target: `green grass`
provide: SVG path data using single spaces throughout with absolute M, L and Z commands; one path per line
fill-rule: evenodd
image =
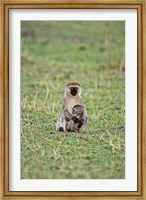
M 46 21 L 42 22 L 21 22 L 21 120 L 21 178 L 90 178 L 94 179 L 103 178 L 112 179 L 125 178 L 125 115 L 124 111 L 125 103 L 125 91 L 124 52 L 124 29 L 124 22 L 120 21 L 106 22 L 87 21 L 69 22 Z M 88 125 L 84 133 L 60 133 L 55 131 L 56 121 L 60 106 L 64 93 L 65 84 L 72 80 L 79 80 L 82 85 L 82 94 L 88 115 Z

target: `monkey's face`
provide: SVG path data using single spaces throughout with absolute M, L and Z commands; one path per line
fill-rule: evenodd
M 84 107 L 81 105 L 75 105 L 72 110 L 72 114 L 74 115 L 81 116 L 82 115 L 84 111 Z
M 69 93 L 73 96 L 77 96 L 75 95 L 80 94 L 80 87 L 76 86 L 69 86 L 69 88 L 68 86 L 66 90 L 67 92 L 68 93 Z
M 77 96 L 76 95 L 78 92 L 78 87 L 70 87 L 70 92 L 73 96 Z
M 81 92 L 81 88 L 79 83 L 77 82 L 69 82 L 66 86 L 66 92 L 72 96 L 76 96 L 78 93 L 80 96 Z

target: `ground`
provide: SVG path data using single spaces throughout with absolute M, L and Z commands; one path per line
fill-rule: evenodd
M 125 75 L 124 66 L 125 58 L 124 45 L 125 25 L 123 21 L 77 21 L 53 21 L 27 22 L 23 21 L 21 24 L 21 178 L 64 178 L 68 178 L 117 179 L 125 178 L 125 86 Z M 63 98 L 65 86 L 67 82 L 73 80 L 80 81 L 82 86 L 82 94 L 88 115 L 88 125 L 84 133 L 64 133 L 56 132 L 55 129 L 57 116 L 60 110 L 60 105 Z

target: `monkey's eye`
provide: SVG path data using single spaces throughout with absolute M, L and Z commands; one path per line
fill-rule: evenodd
M 71 87 L 70 90 L 73 91 L 77 91 L 79 89 L 76 87 Z

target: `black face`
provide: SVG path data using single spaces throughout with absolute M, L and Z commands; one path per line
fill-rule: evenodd
M 70 90 L 72 95 L 75 96 L 77 94 L 78 90 L 78 88 L 76 87 L 71 87 Z

